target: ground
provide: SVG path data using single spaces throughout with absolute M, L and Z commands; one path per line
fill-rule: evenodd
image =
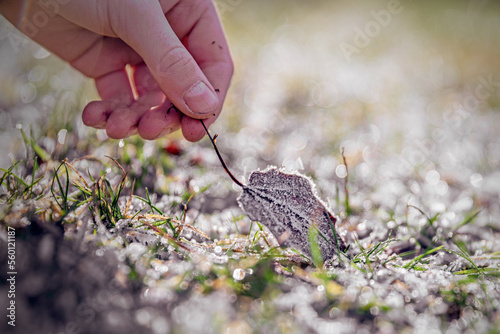
M 245 183 L 252 171 L 272 165 L 308 176 L 314 182 L 317 194 L 337 218 L 336 231 L 349 248 L 344 252 L 337 250 L 332 258 L 304 257 L 292 249 L 280 248 L 277 240 L 262 223 L 252 222 L 236 202 L 241 190 L 224 171 L 208 139 L 189 144 L 176 134 L 156 141 L 144 141 L 136 136 L 121 140 L 109 140 L 103 132 L 84 127 L 79 117 L 85 104 L 97 96 L 91 82 L 1 22 L 0 47 L 0 125 L 1 169 L 0 307 L 7 316 L 14 300 L 15 328 L 5 316 L 0 325 L 2 333 L 345 333 L 499 333 L 500 171 L 500 5 L 490 1 L 379 1 L 375 2 L 219 1 L 219 7 L 237 69 L 221 119 L 210 129 L 230 170 Z

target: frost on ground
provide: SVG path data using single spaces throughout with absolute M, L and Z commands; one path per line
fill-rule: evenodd
M 120 333 L 124 331 L 160 333 L 179 332 L 205 333 L 232 330 L 239 332 L 258 331 L 323 332 L 356 333 L 362 332 L 441 331 L 451 333 L 466 331 L 486 332 L 496 327 L 498 302 L 498 231 L 487 223 L 490 215 L 499 215 L 490 206 L 468 223 L 469 207 L 454 210 L 455 217 L 446 212 L 429 218 L 415 206 L 401 206 L 390 212 L 384 203 L 376 200 L 388 194 L 372 191 L 370 195 L 372 208 L 343 218 L 339 229 L 351 246 L 347 252 L 326 262 L 323 269 L 293 252 L 275 248 L 277 242 L 267 230 L 242 216 L 235 204 L 218 213 L 206 214 L 200 209 L 183 205 L 182 193 L 144 198 L 124 196 L 117 202 L 124 217 L 113 224 L 93 213 L 100 202 L 91 201 L 76 213 L 66 217 L 63 224 L 47 221 L 45 217 L 56 217 L 60 210 L 55 203 L 49 203 L 42 197 L 36 200 L 14 200 L 5 210 L 5 223 L 16 227 L 17 277 L 16 287 L 17 321 L 16 332 L 59 332 L 73 328 L 82 332 Z M 47 190 L 44 183 L 52 179 L 47 172 L 35 192 L 36 199 Z M 77 173 L 70 173 L 70 179 L 79 180 Z
M 242 181 L 254 170 L 273 164 L 311 177 L 319 197 L 336 217 L 336 229 L 349 249 L 323 260 L 305 257 L 290 248 L 280 248 L 276 235 L 244 214 L 235 201 L 241 192 L 224 173 L 208 140 L 191 145 L 174 136 L 150 143 L 133 137 L 120 141 L 109 141 L 103 132 L 84 128 L 78 118 L 89 94 L 82 78 L 31 43 L 18 55 L 6 39 L 1 39 L 3 77 L 12 79 L 1 81 L 1 144 L 12 155 L 1 155 L 3 172 L 0 200 L 1 249 L 7 249 L 6 226 L 16 227 L 16 328 L 0 322 L 1 333 L 221 333 L 306 333 L 421 333 L 499 332 L 500 178 L 499 100 L 500 8 L 493 2 L 443 1 L 439 5 L 401 1 L 403 9 L 348 60 L 338 47 L 343 43 L 355 44 L 357 32 L 374 25 L 371 11 L 386 10 L 387 3 L 371 2 L 354 6 L 348 2 L 317 2 L 317 7 L 289 1 L 266 3 L 245 1 L 223 15 L 238 68 L 222 117 L 210 130 L 219 134 L 217 144 L 234 174 Z M 0 251 L 0 309 L 7 310 L 6 251 Z M 24 131 L 27 145 L 23 144 L 20 128 Z M 123 167 L 123 171 L 106 155 L 112 157 Z M 344 147 L 347 166 L 341 159 Z

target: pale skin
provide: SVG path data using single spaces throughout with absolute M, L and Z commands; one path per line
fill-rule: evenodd
M 203 138 L 205 132 L 199 120 L 203 119 L 206 126 L 211 125 L 220 114 L 233 72 L 233 66 L 226 39 L 212 0 L 44 0 L 40 1 L 2 0 L 0 4 L 0 13 L 29 37 L 70 64 L 85 75 L 95 80 L 97 90 L 102 100 L 89 103 L 83 111 L 83 122 L 89 126 L 106 130 L 108 137 L 118 139 L 138 133 L 144 139 L 157 139 L 179 129 L 187 140 L 195 142 Z M 130 77 L 126 69 L 127 63 L 132 70 Z

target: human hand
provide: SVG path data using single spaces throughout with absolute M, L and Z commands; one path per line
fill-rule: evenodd
M 145 139 L 155 139 L 181 128 L 185 139 L 198 142 L 206 133 L 198 119 L 203 119 L 208 127 L 218 118 L 232 75 L 233 65 L 223 31 L 212 0 L 49 0 L 35 1 L 25 13 L 20 0 L 5 0 L 0 3 L 0 12 L 28 36 L 87 76 L 95 79 L 96 86 L 102 100 L 89 103 L 83 111 L 83 122 L 89 126 L 105 129 L 109 137 L 119 139 L 137 133 Z M 130 80 L 126 68 L 127 63 L 131 65 L 133 70 Z M 47 17 L 45 22 L 40 22 L 40 17 Z M 170 108 L 173 103 L 178 109 Z M 20 21 L 19 16 L 24 14 Z

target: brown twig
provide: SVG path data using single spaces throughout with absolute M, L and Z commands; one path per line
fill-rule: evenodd
M 236 184 L 243 188 L 245 185 L 238 180 L 230 171 L 227 166 L 220 153 L 215 142 L 215 138 L 218 136 L 212 137 L 209 132 L 204 123 L 202 119 L 200 121 L 204 128 L 208 137 L 209 137 L 212 144 L 221 163 L 225 171 Z

